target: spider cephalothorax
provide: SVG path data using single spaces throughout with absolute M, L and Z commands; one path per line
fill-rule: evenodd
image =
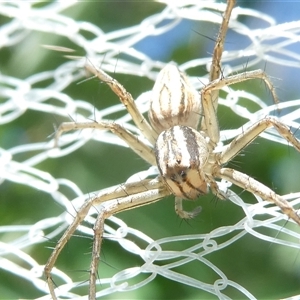
M 203 135 L 191 127 L 176 125 L 162 132 L 159 136 L 155 145 L 155 150 L 158 169 L 172 192 L 176 197 L 180 197 L 184 199 L 195 199 L 204 194 L 208 191 L 205 175 L 203 171 L 209 155 L 209 149 L 207 141 Z

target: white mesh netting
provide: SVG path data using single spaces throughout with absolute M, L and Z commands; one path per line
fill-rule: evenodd
M 136 99 L 141 112 L 148 110 L 148 95 L 141 93 L 151 89 L 158 70 L 171 60 L 176 61 L 181 69 L 187 72 L 196 88 L 200 89 L 206 83 L 213 45 L 212 39 L 216 36 L 225 4 L 210 1 L 108 2 L 77 2 L 73 1 L 49 2 L 13 1 L 0 3 L 0 51 L 1 63 L 0 86 L 0 172 L 1 176 L 0 197 L 0 289 L 2 298 L 38 298 L 49 299 L 48 289 L 43 276 L 43 268 L 57 240 L 72 220 L 77 208 L 97 190 L 120 183 L 138 172 L 149 169 L 147 165 L 111 133 L 86 130 L 63 135 L 60 140 L 61 149 L 53 149 L 53 133 L 60 122 L 70 120 L 107 119 L 114 120 L 139 135 L 123 107 L 106 85 L 94 80 L 80 82 L 87 77 L 84 67 L 87 58 L 118 79 Z M 211 194 L 194 203 L 184 203 L 192 208 L 200 204 L 203 208 L 202 213 L 188 223 L 180 221 L 174 213 L 172 196 L 153 205 L 122 213 L 107 220 L 106 235 L 102 250 L 97 296 L 136 299 L 155 298 L 159 299 L 232 298 L 286 298 L 299 294 L 299 228 L 276 207 L 232 186 L 230 201 L 216 201 Z M 244 7 L 236 7 L 233 12 L 223 58 L 224 75 L 249 69 L 264 68 L 272 76 L 282 102 L 277 106 L 273 105 L 268 92 L 260 82 L 249 82 L 228 88 L 221 95 L 219 112 L 222 141 L 230 140 L 251 123 L 269 114 L 277 115 L 297 133 L 300 120 L 299 76 L 300 60 L 299 52 L 300 22 L 293 18 L 292 11 L 298 10 L 291 4 L 287 4 L 284 8 L 288 23 L 277 23 L 274 18 L 258 11 Z M 299 208 L 300 197 L 299 178 L 299 155 L 271 128 L 251 147 L 235 160 L 232 166 L 258 179 L 286 198 L 295 208 Z M 88 272 L 93 234 L 92 225 L 95 218 L 94 214 L 88 217 L 68 243 L 57 262 L 54 278 L 59 296 L 65 298 L 87 297 Z M 75 49 L 74 55 L 86 57 L 80 60 L 71 60 L 41 45 L 55 45 Z M 153 168 L 138 175 L 145 176 L 153 173 Z

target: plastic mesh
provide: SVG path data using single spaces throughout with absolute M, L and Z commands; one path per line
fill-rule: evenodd
M 192 1 L 126 2 L 120 3 L 63 1 L 50 3 L 16 2 L 0 2 L 1 25 L 0 30 L 1 59 L 0 90 L 0 132 L 1 224 L 0 261 L 1 277 L 0 286 L 3 297 L 50 299 L 43 275 L 43 268 L 58 238 L 71 222 L 78 207 L 98 190 L 124 181 L 152 175 L 156 172 L 125 149 L 126 145 L 111 133 L 87 130 L 65 134 L 60 139 L 61 148 L 53 149 L 53 127 L 72 118 L 78 122 L 90 119 L 113 119 L 134 133 L 140 135 L 122 105 L 117 103 L 110 90 L 95 80 L 81 82 L 87 75 L 84 68 L 87 58 L 118 79 L 137 98 L 136 102 L 143 113 L 148 110 L 148 94 L 143 92 L 150 89 L 159 69 L 172 59 L 181 62 L 180 69 L 186 71 L 195 87 L 199 89 L 208 82 L 207 71 L 211 62 L 213 43 L 198 33 L 214 38 L 226 4 L 209 1 Z M 287 297 L 296 295 L 299 278 L 297 253 L 299 249 L 299 228 L 287 219 L 277 207 L 232 187 L 230 200 L 211 204 L 212 194 L 200 200 L 203 210 L 200 216 L 188 223 L 179 221 L 173 209 L 172 197 L 147 207 L 122 213 L 121 219 L 113 216 L 107 222 L 99 275 L 98 297 L 111 294 L 119 298 L 193 298 L 197 297 L 226 299 L 235 298 Z M 272 17 L 251 9 L 236 7 L 233 12 L 223 59 L 224 76 L 247 69 L 266 68 L 268 73 L 281 79 L 274 79 L 282 103 L 273 106 L 269 94 L 260 83 L 247 83 L 224 89 L 221 94 L 219 111 L 222 142 L 227 142 L 252 123 L 269 114 L 276 115 L 297 134 L 299 128 L 300 102 L 299 91 L 290 91 L 300 67 L 299 47 L 300 21 L 277 24 Z M 279 144 L 288 144 L 271 128 L 256 142 L 264 147 L 249 148 L 242 165 L 235 162 L 234 168 L 257 177 L 273 187 L 297 208 L 300 202 L 299 175 L 299 155 L 291 148 Z M 67 298 L 86 297 L 90 251 L 93 235 L 92 225 L 96 215 L 94 210 L 78 229 L 76 236 L 71 239 L 53 271 L 58 295 Z M 47 44 L 73 48 L 82 59 L 70 60 L 42 45 Z M 87 18 L 96 11 L 100 17 L 99 24 Z M 264 179 L 260 173 L 269 168 L 268 179 Z M 222 182 L 227 188 L 230 183 Z

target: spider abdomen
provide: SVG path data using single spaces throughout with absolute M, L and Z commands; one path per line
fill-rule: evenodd
M 197 130 L 201 112 L 201 103 L 199 93 L 193 88 L 185 74 L 179 71 L 179 70 L 174 64 L 168 64 L 159 73 L 152 91 L 152 96 L 150 101 L 149 118 L 150 123 L 157 133 L 159 133 L 167 129 L 176 125 L 182 125 L 191 127 Z
M 174 195 L 181 198 L 188 199 L 196 199 L 199 195 L 207 193 L 207 184 L 205 181 L 205 176 L 203 172 L 203 168 L 208 158 L 209 152 L 205 138 L 202 134 L 190 127 L 179 125 L 178 126 L 174 126 L 162 132 L 159 136 L 156 143 L 155 148 L 156 159 L 158 168 L 162 176 Z

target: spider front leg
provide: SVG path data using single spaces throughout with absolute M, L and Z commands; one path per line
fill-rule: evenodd
M 152 165 L 155 165 L 156 163 L 153 149 L 144 143 L 137 137 L 120 125 L 116 123 L 107 121 L 101 121 L 97 122 L 84 122 L 80 123 L 72 122 L 68 122 L 62 123 L 59 127 L 56 132 L 55 139 L 55 147 L 57 147 L 59 138 L 64 132 L 75 130 L 90 129 L 109 130 L 116 135 L 126 142 L 128 146 L 142 158 L 146 161 Z
M 134 194 L 127 193 L 129 194 L 126 197 L 118 198 L 111 201 L 105 205 L 102 206 L 98 209 L 100 210 L 96 221 L 94 225 L 94 239 L 92 253 L 92 259 L 90 269 L 89 299 L 90 300 L 96 299 L 96 282 L 98 271 L 98 266 L 100 258 L 101 248 L 104 230 L 104 223 L 107 218 L 113 215 L 126 210 L 132 209 L 136 207 L 147 205 L 155 202 L 171 194 L 170 192 L 163 182 L 162 183 L 161 178 L 157 178 L 150 181 L 143 185 L 144 191 Z M 98 196 L 93 200 L 98 203 Z
M 85 68 L 97 77 L 103 82 L 107 84 L 111 89 L 119 98 L 126 108 L 129 114 L 131 115 L 132 119 L 137 127 L 141 132 L 149 141 L 153 146 L 157 137 L 157 133 L 153 131 L 149 123 L 138 109 L 131 94 L 115 79 L 110 76 L 102 70 L 95 67 L 91 64 L 87 64 Z
M 220 77 L 222 65 L 221 67 L 221 60 L 224 48 L 224 43 L 228 28 L 229 22 L 233 8 L 235 5 L 236 0 L 227 0 L 227 4 L 226 9 L 223 16 L 223 20 L 220 27 L 213 52 L 212 61 L 209 77 L 209 82 L 216 80 Z M 214 110 L 217 110 L 219 94 L 219 90 L 214 90 L 211 94 L 211 100 Z M 204 118 L 201 121 L 201 129 L 206 132 L 207 132 L 206 124 Z
M 209 81 L 211 82 L 218 79 L 220 77 L 221 71 L 221 60 L 224 48 L 224 43 L 228 28 L 228 26 L 232 10 L 235 5 L 236 0 L 227 0 L 227 6 L 223 16 L 223 20 L 220 27 L 217 39 L 215 45 L 213 53 L 211 69 L 210 68 Z M 218 103 L 218 98 L 219 94 L 218 90 L 215 90 L 212 94 L 211 100 L 213 103 L 215 109 L 217 109 Z
M 285 215 L 286 215 L 291 219 L 295 221 L 300 226 L 300 218 L 297 213 L 289 203 L 282 197 L 261 183 L 247 175 L 233 169 L 227 168 L 221 168 L 215 172 L 215 176 L 229 181 L 242 188 L 254 194 L 259 196 L 263 199 L 273 203 L 279 207 Z
M 289 127 L 275 118 L 270 116 L 268 116 L 263 119 L 257 122 L 250 127 L 241 134 L 236 137 L 229 145 L 228 144 L 219 156 L 218 160 L 220 164 L 224 164 L 231 160 L 235 156 L 245 147 L 249 144 L 256 138 L 264 131 L 268 128 L 273 127 L 277 130 L 280 135 L 290 143 L 300 152 L 300 142 L 293 134 L 290 130 Z
M 95 234 L 93 248 L 92 259 L 90 271 L 90 299 L 95 299 L 96 288 L 95 287 L 96 277 L 99 259 L 99 255 L 101 248 L 101 243 L 103 236 L 105 219 L 115 213 L 136 207 L 146 205 L 156 201 L 170 194 L 169 190 L 165 186 L 160 179 L 147 179 L 139 182 L 117 185 L 100 191 L 97 196 L 86 201 L 76 213 L 73 221 L 57 243 L 52 253 L 45 266 L 44 270 L 50 293 L 53 300 L 57 299 L 53 280 L 51 274 L 51 272 L 59 255 L 66 244 L 80 224 L 88 214 L 91 208 L 110 200 L 109 204 L 99 208 L 100 212 L 94 227 Z M 59 292 L 59 288 L 57 288 L 57 292 Z
M 275 92 L 275 89 L 272 83 L 264 71 L 260 70 L 256 70 L 252 71 L 248 71 L 240 74 L 234 75 L 228 77 L 215 80 L 206 85 L 201 91 L 201 96 L 202 106 L 206 131 L 207 135 L 209 136 L 211 141 L 214 146 L 219 142 L 219 130 L 217 117 L 215 108 L 213 103 L 211 99 L 213 92 L 222 88 L 226 86 L 241 82 L 248 80 L 257 79 L 262 79 L 270 90 L 275 103 L 279 102 L 278 98 Z
M 254 124 L 244 132 L 235 138 L 221 153 L 216 155 L 216 160 L 219 166 L 226 163 L 239 153 L 240 153 L 242 149 L 248 145 L 264 131 L 268 128 L 273 126 L 283 138 L 284 138 L 296 148 L 300 153 L 300 141 L 294 137 L 288 126 L 279 121 L 275 118 L 270 116 L 261 120 Z M 248 191 L 259 196 L 263 199 L 271 202 L 275 204 L 290 218 L 300 225 L 300 218 L 296 212 L 287 201 L 267 187 L 249 176 L 232 169 L 216 167 L 214 172 L 214 176 L 227 180 Z

